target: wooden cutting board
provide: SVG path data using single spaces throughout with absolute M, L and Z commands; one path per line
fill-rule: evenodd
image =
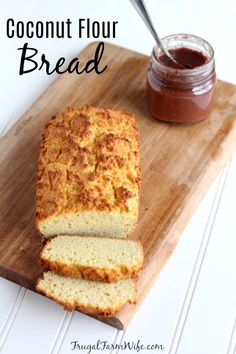
M 133 316 L 159 273 L 172 253 L 183 230 L 212 182 L 236 148 L 236 87 L 220 80 L 217 86 L 214 109 L 209 120 L 195 125 L 184 126 L 161 123 L 150 116 L 147 111 L 145 97 L 146 72 L 149 58 L 135 52 L 115 46 L 106 44 L 103 61 L 109 67 L 101 76 L 94 73 L 80 75 L 72 74 L 60 75 L 46 90 L 0 141 L 0 275 L 23 286 L 34 290 L 36 280 L 41 272 L 38 262 L 38 256 L 41 249 L 40 239 L 34 228 L 34 214 L 35 180 L 40 139 L 43 126 L 51 117 L 69 106 L 79 106 L 85 104 L 107 107 L 117 107 L 136 113 L 141 135 L 142 175 L 141 202 L 138 227 L 132 237 L 142 241 L 145 252 L 145 262 L 141 276 L 138 281 L 138 300 L 136 305 L 126 305 L 117 315 L 104 321 L 118 328 L 124 328 Z M 82 51 L 79 56 L 82 64 L 93 57 L 97 43 L 93 43 Z

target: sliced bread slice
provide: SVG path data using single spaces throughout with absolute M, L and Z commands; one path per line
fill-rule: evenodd
M 136 241 L 123 239 L 113 239 L 93 237 L 75 236 L 57 236 L 47 242 L 41 254 L 41 264 L 45 269 L 53 271 L 61 275 L 99 281 L 112 282 L 127 278 L 133 277 L 138 275 L 141 269 L 143 262 L 143 249 L 141 243 Z
M 130 279 L 124 279 L 114 283 L 109 283 L 90 281 L 83 279 L 79 279 L 64 277 L 50 271 L 44 273 L 42 278 L 39 279 L 36 286 L 36 290 L 40 292 L 64 306 L 65 310 L 72 310 L 77 309 L 85 313 L 100 316 L 113 316 L 126 302 L 135 303 L 136 299 L 136 287 L 134 281 Z

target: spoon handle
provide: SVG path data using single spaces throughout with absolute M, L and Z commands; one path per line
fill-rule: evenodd
M 141 17 L 153 36 L 155 40 L 158 44 L 163 53 L 171 60 L 175 62 L 177 62 L 175 60 L 164 46 L 163 46 L 162 42 L 157 34 L 145 5 L 143 1 L 144 0 L 130 0 L 132 4 Z

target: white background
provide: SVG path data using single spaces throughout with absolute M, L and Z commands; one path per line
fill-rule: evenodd
M 176 250 L 126 331 L 119 331 L 77 312 L 69 314 L 52 301 L 0 278 L 0 347 L 3 354 L 22 353 L 71 353 L 71 341 L 77 340 L 81 344 L 95 344 L 97 340 L 107 340 L 110 344 L 139 340 L 144 344 L 162 344 L 166 349 L 161 353 L 196 354 L 235 354 L 236 336 L 235 311 L 236 299 L 235 272 L 236 268 L 235 213 L 236 179 L 236 157 L 224 169 L 210 189 L 183 234 Z M 1 96 L 0 131 L 2 136 L 7 130 L 44 90 L 55 77 L 45 75 L 41 70 L 22 76 L 18 76 L 20 52 L 16 49 L 24 44 L 25 39 L 7 39 L 5 23 L 8 18 L 19 20 L 65 20 L 69 17 L 73 22 L 74 39 L 28 39 L 29 45 L 38 49 L 40 54 L 44 53 L 53 64 L 61 56 L 65 56 L 69 59 L 77 55 L 80 50 L 93 39 L 76 39 L 78 18 L 85 18 L 89 17 L 93 20 L 110 20 L 119 21 L 116 38 L 109 41 L 150 55 L 153 44 L 153 40 L 128 0 L 0 0 L 0 88 Z M 236 56 L 236 0 L 146 0 L 157 28 L 161 37 L 173 33 L 189 33 L 201 36 L 214 45 L 218 77 L 236 84 L 235 60 Z M 120 350 L 119 353 L 128 353 L 136 351 Z M 152 353 L 146 350 L 141 353 Z

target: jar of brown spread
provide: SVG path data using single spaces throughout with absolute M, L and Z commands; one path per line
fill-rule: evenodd
M 213 95 L 216 83 L 214 52 L 210 44 L 201 38 L 196 36 L 183 34 L 169 35 L 163 39 L 163 43 L 175 59 L 179 64 L 177 64 L 170 60 L 161 52 L 160 48 L 156 45 L 153 50 L 147 74 L 147 101 L 149 112 L 157 119 L 168 122 L 181 123 L 194 123 L 207 119 L 212 108 Z

